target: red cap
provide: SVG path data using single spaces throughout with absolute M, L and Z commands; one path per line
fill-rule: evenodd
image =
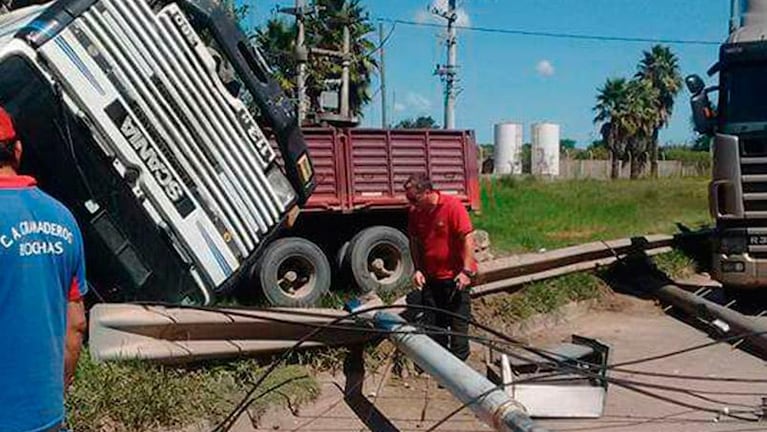
M 13 122 L 10 116 L 6 110 L 0 107 L 0 142 L 4 141 L 8 141 L 12 140 L 16 138 L 16 132 L 14 128 Z

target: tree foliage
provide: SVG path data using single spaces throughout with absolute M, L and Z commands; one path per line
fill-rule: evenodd
M 656 114 L 648 149 L 651 163 L 651 175 L 656 178 L 658 174 L 657 162 L 658 156 L 658 137 L 660 129 L 667 126 L 673 111 L 675 99 L 682 87 L 682 78 L 678 59 L 668 46 L 656 45 L 649 51 L 643 51 L 643 56 L 637 68 L 636 79 L 646 82 L 657 92 L 657 97 L 654 102 Z
M 350 79 L 350 108 L 353 114 L 361 115 L 364 107 L 372 100 L 370 89 L 373 76 L 378 66 L 374 57 L 376 47 L 370 38 L 374 28 L 365 8 L 359 0 L 312 0 L 312 6 L 318 7 L 318 13 L 307 16 L 305 23 L 306 43 L 308 47 L 321 48 L 326 50 L 341 51 L 343 47 L 343 30 L 345 25 L 349 27 L 351 39 Z M 256 40 L 262 49 L 267 60 L 275 70 L 278 81 L 290 97 L 296 98 L 296 80 L 298 64 L 296 57 L 296 42 L 297 28 L 296 24 L 281 17 L 273 17 L 256 30 Z M 308 98 L 310 111 L 317 112 L 321 110 L 320 99 L 321 93 L 329 88 L 328 81 L 341 79 L 342 63 L 339 58 L 310 54 L 307 65 L 306 93 Z
M 394 127 L 400 129 L 437 129 L 440 127 L 434 119 L 430 116 L 420 116 L 416 118 L 410 118 L 402 120 Z
M 560 146 L 561 150 L 571 150 L 575 149 L 577 143 L 576 140 L 574 140 L 569 138 L 565 138 L 560 140 Z
M 599 126 L 603 141 L 613 162 L 611 173 L 612 178 L 618 178 L 620 161 L 631 164 L 631 178 L 637 178 L 646 164 L 650 161 L 652 174 L 657 176 L 658 140 L 659 130 L 667 125 L 673 110 L 674 100 L 681 88 L 681 77 L 676 56 L 666 47 L 656 45 L 649 51 L 645 51 L 633 79 L 617 78 L 607 79 L 604 85 L 597 90 L 597 102 L 594 108 L 595 115 L 594 122 Z

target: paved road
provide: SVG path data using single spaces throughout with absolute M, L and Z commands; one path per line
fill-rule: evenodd
M 322 378 L 322 394 L 316 403 L 303 409 L 296 415 L 286 412 L 271 412 L 262 418 L 260 428 L 255 429 L 244 418 L 237 427 L 237 432 L 267 431 L 425 431 L 459 405 L 450 394 L 428 379 L 391 380 L 378 392 L 379 377 L 368 377 L 361 396 L 347 403 L 343 398 L 344 376 Z M 710 341 L 705 334 L 661 312 L 651 304 L 632 299 L 622 303 L 620 312 L 596 311 L 530 338 L 537 344 L 548 344 L 567 339 L 573 333 L 602 340 L 612 347 L 613 361 L 618 362 L 669 352 Z M 745 423 L 668 404 L 612 385 L 609 392 L 604 418 L 593 421 L 544 421 L 540 422 L 553 431 L 670 432 L 732 432 L 767 431 L 767 424 Z M 732 376 L 767 379 L 767 370 L 763 361 L 725 345 L 718 345 L 707 349 L 631 367 L 639 370 L 677 374 L 689 374 L 713 377 Z M 713 391 L 750 392 L 767 395 L 767 384 L 698 382 L 613 374 L 634 380 Z M 761 396 L 730 396 L 708 395 L 725 402 L 709 403 L 681 394 L 653 390 L 665 396 L 690 403 L 721 409 L 727 406 L 731 410 L 740 409 L 737 404 L 753 406 L 761 403 Z M 444 431 L 486 431 L 490 429 L 477 421 L 471 413 L 464 411 L 437 430 Z

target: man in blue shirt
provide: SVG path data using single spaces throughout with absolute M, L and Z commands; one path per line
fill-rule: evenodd
M 63 205 L 37 188 L 35 178 L 17 174 L 22 152 L 22 147 L 9 114 L 0 106 L 0 317 L 4 327 L 0 334 L 0 432 L 35 432 L 59 431 L 64 420 L 64 390 L 73 379 L 86 325 L 82 298 L 87 289 L 82 238 L 74 217 Z

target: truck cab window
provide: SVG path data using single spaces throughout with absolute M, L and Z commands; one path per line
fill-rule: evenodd
M 723 112 L 723 121 L 727 123 L 739 123 L 762 122 L 767 121 L 767 83 L 764 79 L 767 73 L 767 63 L 760 63 L 756 64 L 735 65 L 722 72 L 722 78 L 723 90 L 721 95 Z

